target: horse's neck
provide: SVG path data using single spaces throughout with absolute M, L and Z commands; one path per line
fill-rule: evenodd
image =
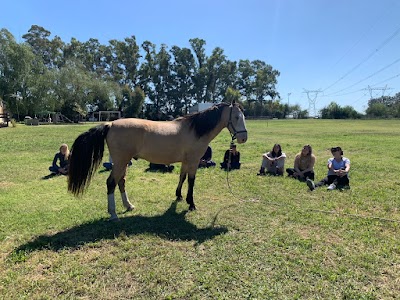
M 224 112 L 223 113 L 220 121 L 217 125 L 207 136 L 207 137 L 209 140 L 210 141 L 214 139 L 225 127 L 227 127 L 229 117 L 228 113 Z

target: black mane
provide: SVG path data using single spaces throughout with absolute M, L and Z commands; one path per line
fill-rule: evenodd
M 196 134 L 199 138 L 211 132 L 217 125 L 221 121 L 222 112 L 225 107 L 229 107 L 230 104 L 224 103 L 219 103 L 203 111 L 195 113 L 182 117 L 182 119 L 189 120 L 190 128 L 194 130 Z

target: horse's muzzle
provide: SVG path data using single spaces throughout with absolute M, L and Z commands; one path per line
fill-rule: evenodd
M 244 132 L 238 132 L 236 135 L 237 142 L 240 144 L 245 143 L 247 140 L 247 131 L 242 131 Z

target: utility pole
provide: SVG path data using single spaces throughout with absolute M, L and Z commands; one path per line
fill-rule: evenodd
M 393 88 L 388 88 L 386 84 L 385 87 L 380 87 L 372 88 L 372 87 L 368 85 L 368 87 L 362 90 L 368 90 L 370 94 L 370 99 L 373 99 L 374 95 L 373 97 L 373 91 L 382 91 L 382 96 L 381 96 L 383 99 L 385 91 L 388 90 L 392 89 Z
M 292 93 L 288 93 L 288 108 L 289 106 L 289 98 L 291 94 Z
M 316 109 L 315 104 L 317 99 L 318 93 L 319 93 L 323 92 L 319 89 L 320 90 L 305 90 L 304 88 L 304 93 L 306 93 L 308 98 L 309 104 L 309 111 L 308 109 L 309 117 L 310 117 L 312 111 L 314 118 L 317 114 L 316 113 Z

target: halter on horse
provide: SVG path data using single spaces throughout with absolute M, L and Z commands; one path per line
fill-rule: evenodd
M 186 198 L 190 210 L 196 210 L 193 198 L 193 191 L 196 173 L 199 161 L 209 144 L 225 127 L 229 129 L 232 140 L 237 139 L 237 143 L 245 143 L 247 139 L 247 133 L 244 116 L 238 104 L 233 104 L 220 103 L 204 111 L 185 116 L 171 121 L 152 121 L 140 119 L 120 119 L 110 123 L 104 123 L 81 134 L 75 141 L 71 149 L 72 153 L 69 166 L 68 190 L 77 196 L 83 193 L 89 184 L 94 173 L 100 164 L 103 156 L 104 148 L 104 140 L 106 140 L 114 165 L 111 173 L 107 180 L 108 208 L 110 215 L 110 220 L 118 220 L 115 205 L 114 191 L 117 184 L 120 190 L 123 204 L 127 211 L 131 211 L 134 207 L 129 200 L 125 188 L 125 177 L 127 169 L 127 163 L 133 158 L 143 158 L 153 163 L 164 164 L 169 164 L 177 162 L 182 162 L 179 181 L 176 191 L 177 201 L 182 199 L 181 189 L 184 182 L 188 176 L 188 190 Z

